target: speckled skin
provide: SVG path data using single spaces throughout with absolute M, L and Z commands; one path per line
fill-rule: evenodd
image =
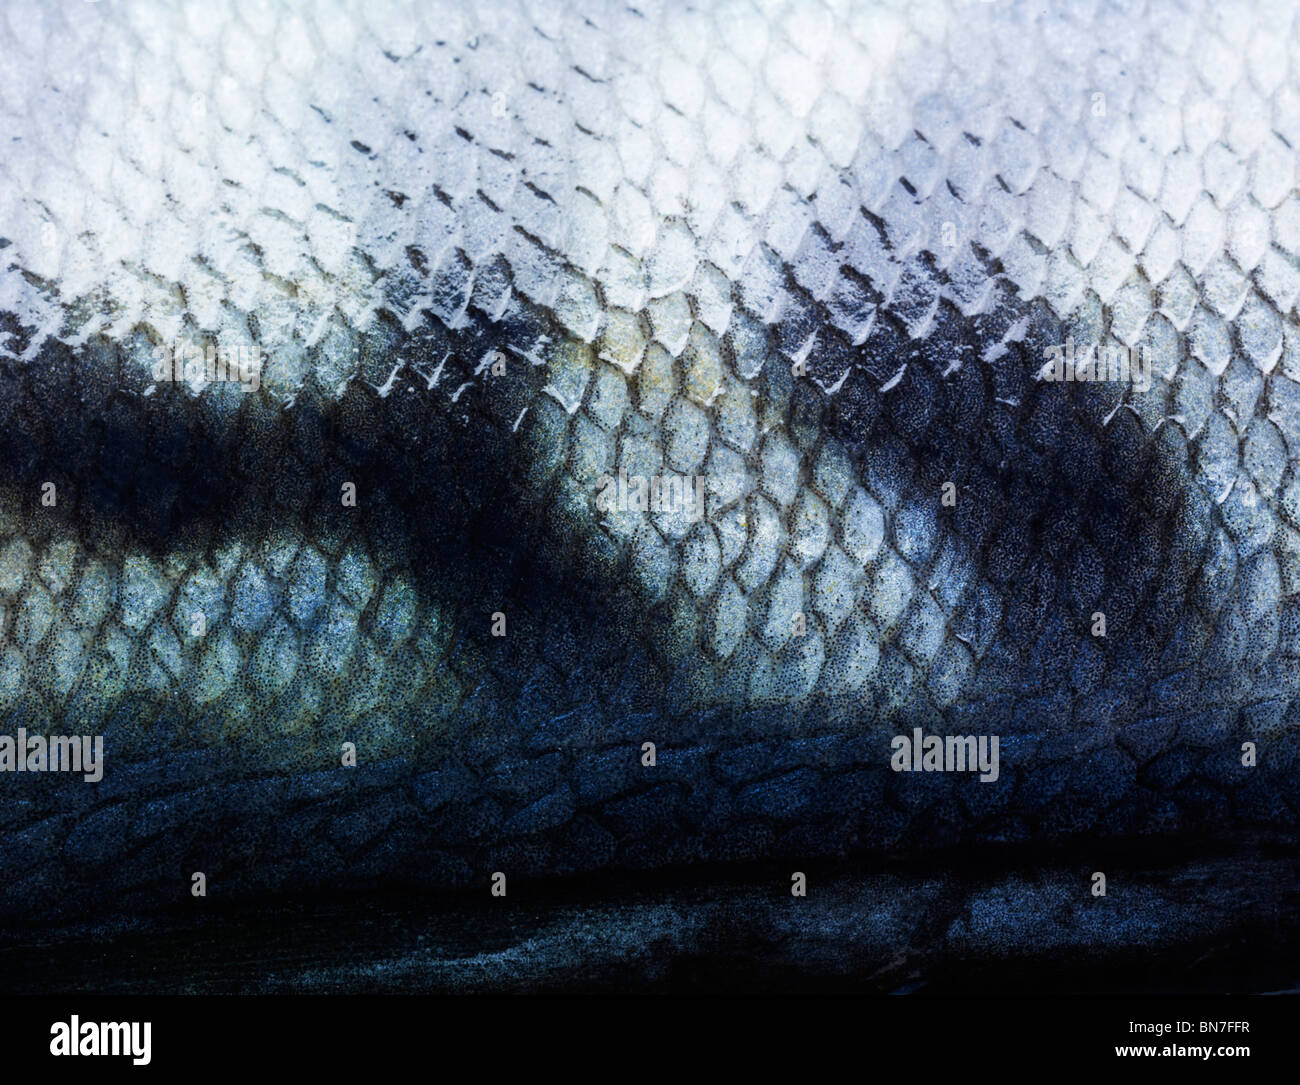
M 7 70 L 0 86 L 0 701 L 10 730 L 106 735 L 105 780 L 0 778 L 0 909 L 13 917 L 152 908 L 187 896 L 193 869 L 228 897 L 341 886 L 483 887 L 496 869 L 529 879 L 615 868 L 1217 833 L 1294 837 L 1300 704 L 1300 195 L 1300 38 L 1293 4 L 880 4 L 406 5 L 107 4 L 5 5 L 0 19 Z M 1001 778 L 890 772 L 890 737 L 911 730 L 1001 736 Z M 704 476 L 704 519 L 597 510 L 600 478 L 618 472 Z M 1042 381 L 1044 351 L 1065 342 L 1145 348 L 1154 361 L 1151 387 Z M 155 380 L 159 348 L 189 341 L 262 351 L 258 388 Z M 358 768 L 339 767 L 341 743 L 356 743 Z

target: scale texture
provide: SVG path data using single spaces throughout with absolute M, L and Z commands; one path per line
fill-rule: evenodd
M 0 704 L 8 732 L 105 735 L 105 779 L 0 778 L 0 911 L 29 919 L 148 909 L 186 899 L 193 869 L 223 898 L 341 886 L 485 887 L 494 870 L 526 879 L 683 864 L 1097 841 L 1100 870 L 1108 841 L 1231 833 L 1295 839 L 1300 719 L 1300 255 L 1300 23 L 1294 3 L 492 3 L 5 3 L 0 24 Z M 1000 777 L 890 772 L 890 739 L 917 726 L 934 735 L 999 734 Z M 617 474 L 701 478 L 704 515 L 599 508 L 596 495 Z M 1150 358 L 1150 382 L 1061 383 L 1042 378 L 1047 351 L 1066 342 Z M 257 383 L 156 379 L 158 357 L 186 344 L 261 360 Z M 358 767 L 340 768 L 342 743 L 356 743 Z

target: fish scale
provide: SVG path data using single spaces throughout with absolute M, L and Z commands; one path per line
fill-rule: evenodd
M 476 884 L 497 868 L 537 875 L 701 861 L 1271 827 L 1293 832 L 1300 609 L 1300 398 L 1297 35 L 1294 5 L 1094 4 L 1049 13 L 1022 3 L 639 5 L 459 5 L 5 4 L 0 167 L 0 488 L 0 705 L 29 732 L 106 734 L 104 784 L 6 779 L 19 804 L 0 853 L 7 911 L 76 909 L 86 898 L 148 908 L 193 860 L 233 892 L 412 878 L 442 887 Z M 999 784 L 888 772 L 890 737 L 913 729 L 1002 735 L 1005 764 Z M 1066 342 L 1148 352 L 1151 386 L 1042 381 L 1045 352 Z M 703 478 L 703 517 L 597 508 L 597 491 L 618 472 Z M 159 351 L 183 341 L 261 353 L 258 387 L 155 379 Z M 357 743 L 359 768 L 336 768 L 345 741 Z M 1259 744 L 1258 768 L 1239 764 L 1245 740 Z M 638 761 L 646 740 L 661 748 L 653 770 Z

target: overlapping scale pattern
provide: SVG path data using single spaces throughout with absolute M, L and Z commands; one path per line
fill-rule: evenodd
M 1300 659 L 1300 210 L 1293 148 L 1300 137 L 1300 34 L 1293 5 L 922 3 L 391 4 L 6 5 L 0 15 L 9 67 L 0 85 L 0 303 L 8 504 L 0 521 L 0 704 L 35 727 L 105 726 L 132 759 L 165 749 L 250 749 L 267 774 L 323 766 L 348 737 L 391 764 L 452 758 L 467 781 L 433 803 L 408 779 L 389 806 L 355 798 L 363 844 L 404 809 L 444 811 L 409 847 L 490 847 L 526 838 L 538 869 L 665 855 L 635 841 L 668 826 L 682 855 L 758 853 L 813 821 L 818 848 L 897 840 L 907 825 L 939 838 L 1014 839 L 1107 826 L 1124 833 L 1216 820 L 1294 818 L 1281 784 L 1294 769 Z M 909 726 L 1006 734 L 1007 780 L 991 799 L 886 774 L 888 734 Z M 188 341 L 262 352 L 257 391 L 203 382 L 162 388 L 151 373 L 161 347 Z M 1044 381 L 1045 351 L 1067 343 L 1151 359 L 1150 385 Z M 702 480 L 704 514 L 598 507 L 597 494 L 617 476 Z M 682 750 L 683 766 L 653 778 L 632 769 L 641 739 Z M 1236 757 L 1245 738 L 1266 750 L 1249 783 Z M 361 479 L 359 507 L 339 507 L 339 485 Z M 55 510 L 35 500 L 51 476 L 62 495 Z M 498 610 L 512 633 L 487 635 Z

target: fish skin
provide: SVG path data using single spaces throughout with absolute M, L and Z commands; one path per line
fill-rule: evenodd
M 13 728 L 107 736 L 104 783 L 6 777 L 1 909 L 156 908 L 194 862 L 233 896 L 317 885 L 479 885 L 497 868 L 530 877 L 719 860 L 1225 832 L 1294 834 L 1300 631 L 1300 392 L 1295 7 L 1097 4 L 1044 13 L 1036 5 L 684 6 L 333 5 L 308 16 L 276 4 L 3 6 L 3 52 L 19 58 L 0 98 L 10 152 L 0 167 L 0 606 L 0 701 Z M 705 524 L 596 514 L 598 479 L 620 467 L 708 478 Z M 1067 340 L 1149 346 L 1157 375 L 1148 392 L 1035 381 L 1047 348 Z M 1001 780 L 889 772 L 890 738 L 911 732 L 1001 735 Z M 193 340 L 262 351 L 259 387 L 159 385 L 150 372 L 162 346 Z M 338 768 L 341 743 L 357 744 L 359 767 Z M 1241 742 L 1258 743 L 1259 766 L 1240 765 Z M 1088 631 L 1095 610 L 1108 615 L 1104 643 Z M 807 611 L 809 635 L 792 639 L 789 620 Z

